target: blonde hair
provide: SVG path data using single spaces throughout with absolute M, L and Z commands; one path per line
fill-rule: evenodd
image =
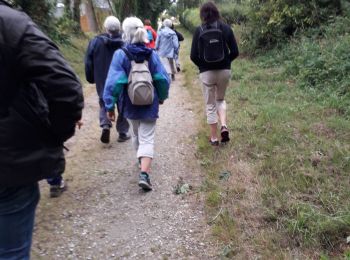
M 122 24 L 123 34 L 123 39 L 128 43 L 147 43 L 148 41 L 147 33 L 142 22 L 139 18 L 135 17 L 129 17 L 124 20 Z

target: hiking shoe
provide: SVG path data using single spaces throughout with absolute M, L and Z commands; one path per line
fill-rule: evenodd
M 144 191 L 148 191 L 152 190 L 152 185 L 150 181 L 149 175 L 145 172 L 141 172 L 139 178 L 139 184 L 138 182 L 139 187 L 141 187 Z
M 102 130 L 101 139 L 100 137 L 101 142 L 106 144 L 110 142 L 110 130 L 109 128 L 105 128 Z
M 226 126 L 222 126 L 221 129 L 221 141 L 222 143 L 226 143 L 230 141 L 229 134 L 229 132 Z
M 63 192 L 67 190 L 67 186 L 64 181 L 65 180 L 62 180 L 60 185 L 51 185 L 50 188 L 50 197 L 53 198 L 59 197 Z
M 180 66 L 177 66 L 177 72 L 181 72 L 181 70 Z
M 219 146 L 219 141 L 218 140 L 212 141 L 210 138 L 209 140 L 210 144 L 213 146 Z
M 173 74 L 171 74 L 171 77 L 172 81 L 175 81 L 175 75 Z
M 131 137 L 131 136 L 125 133 L 120 133 L 118 138 L 117 141 L 120 142 L 124 142 L 130 139 Z

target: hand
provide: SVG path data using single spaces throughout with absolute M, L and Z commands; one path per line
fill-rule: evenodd
M 108 119 L 113 122 L 115 121 L 115 112 L 113 111 L 108 111 L 107 114 Z
M 162 105 L 164 102 L 164 100 L 159 100 L 159 104 Z
M 76 127 L 77 125 L 78 129 L 82 129 L 81 128 L 83 124 L 84 123 L 80 120 L 76 122 Z

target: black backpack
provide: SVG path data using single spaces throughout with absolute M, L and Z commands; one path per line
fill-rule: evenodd
M 225 42 L 222 30 L 220 29 L 217 21 L 213 24 L 202 26 L 200 28 L 201 31 L 199 37 L 199 55 L 201 60 L 207 63 L 214 63 L 221 62 L 225 57 Z

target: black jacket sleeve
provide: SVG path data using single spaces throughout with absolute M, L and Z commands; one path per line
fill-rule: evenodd
M 198 27 L 193 35 L 192 43 L 191 48 L 190 58 L 195 65 L 200 66 L 201 60 L 200 62 L 199 54 L 198 43 L 200 31 L 199 27 Z
M 229 58 L 231 62 L 238 57 L 239 53 L 239 52 L 237 44 L 233 31 L 230 26 L 226 25 L 226 39 L 227 45 L 229 49 Z
M 19 66 L 20 77 L 25 84 L 34 83 L 43 94 L 48 104 L 49 110 L 49 119 L 51 126 L 51 131 L 58 142 L 63 142 L 69 138 L 74 134 L 76 122 L 81 119 L 82 114 L 83 102 L 82 86 L 79 80 L 71 68 L 67 63 L 60 53 L 56 45 L 41 32 L 29 17 L 25 16 L 25 19 L 21 20 L 24 24 L 24 31 L 18 44 L 18 52 L 17 59 Z
M 85 62 L 85 72 L 86 80 L 90 83 L 92 84 L 95 83 L 94 74 L 94 62 L 93 55 L 96 38 L 95 38 L 90 41 L 86 52 L 85 59 L 84 64 Z

